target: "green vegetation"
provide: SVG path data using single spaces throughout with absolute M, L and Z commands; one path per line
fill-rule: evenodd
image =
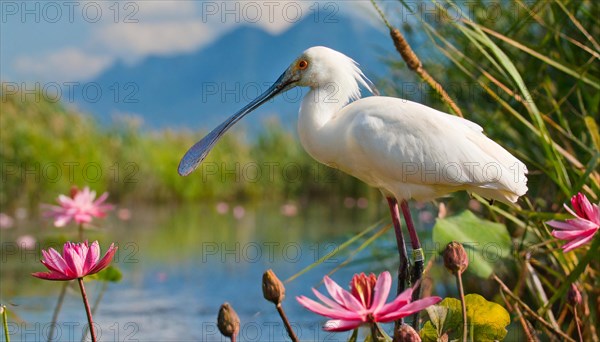
M 510 322 L 510 318 L 508 312 L 501 306 L 495 303 L 489 301 L 477 294 L 470 294 L 464 297 L 468 310 L 468 319 L 473 341 L 490 341 L 503 340 L 506 336 L 507 332 L 505 328 Z M 425 323 L 421 335 L 424 341 L 429 341 L 434 342 L 442 338 L 444 332 L 452 332 L 446 336 L 449 340 L 459 340 L 462 335 L 462 328 L 461 305 L 459 300 L 454 298 L 446 298 L 438 305 L 429 307 L 427 310 L 431 320 Z
M 484 228 L 490 224 L 479 223 L 469 214 L 438 221 L 434 230 L 435 235 L 481 246 L 495 241 L 496 255 L 505 259 L 493 259 L 493 272 L 477 272 L 477 266 L 467 271 L 466 291 L 482 293 L 509 309 L 513 322 L 509 328 L 510 339 L 578 339 L 598 341 L 599 269 L 600 238 L 597 233 L 592 243 L 566 253 L 559 248 L 566 243 L 551 236 L 551 228 L 544 223 L 552 219 L 563 220 L 572 216 L 564 214 L 562 205 L 578 192 L 585 193 L 592 203 L 599 203 L 600 187 L 600 132 L 598 128 L 600 101 L 600 26 L 598 20 L 600 5 L 597 1 L 547 1 L 490 3 L 483 1 L 459 4 L 449 1 L 433 1 L 424 7 L 401 1 L 396 3 L 384 2 L 387 20 L 404 31 L 407 17 L 413 19 L 410 31 L 428 34 L 428 47 L 420 46 L 420 52 L 427 51 L 424 66 L 446 89 L 467 118 L 480 124 L 489 136 L 521 159 L 529 168 L 529 192 L 518 201 L 519 206 L 491 205 L 477 197 L 483 209 L 479 214 L 488 220 L 505 225 L 511 241 L 497 240 L 496 231 Z M 412 95 L 415 100 L 449 111 L 448 106 L 440 100 L 438 94 L 424 86 L 424 91 Z M 402 82 L 421 82 L 417 76 L 409 72 L 399 58 L 392 65 L 395 75 L 404 74 Z M 567 293 L 571 284 L 575 284 L 584 298 L 579 306 L 567 301 Z M 403 83 L 390 81 L 384 84 L 385 91 L 402 97 Z M 456 212 L 465 206 L 465 199 L 455 195 L 449 203 L 451 211 Z M 486 254 L 475 251 L 474 258 L 486 259 Z M 394 16 L 400 9 L 405 15 L 401 19 Z M 442 275 L 434 266 L 430 274 Z M 436 277 L 436 281 L 443 281 L 443 277 Z M 459 236 L 456 227 L 462 228 Z
M 238 131 L 226 135 L 202 165 L 199 171 L 187 177 L 177 175 L 177 166 L 183 153 L 205 133 L 197 132 L 164 130 L 157 132 L 143 130 L 137 118 L 119 117 L 110 127 L 102 127 L 91 116 L 72 111 L 40 95 L 37 100 L 34 96 L 18 94 L 11 95 L 3 94 L 0 119 L 2 129 L 0 155 L 2 179 L 0 194 L 0 206 L 6 210 L 17 205 L 37 208 L 39 202 L 53 202 L 57 194 L 64 193 L 73 185 L 87 185 L 99 191 L 110 191 L 112 202 L 133 201 L 159 202 L 200 200 L 267 199 L 331 198 L 337 194 L 341 196 L 363 196 L 370 191 L 366 186 L 353 178 L 317 163 L 305 153 L 294 136 L 273 122 L 256 138 L 247 139 Z
M 600 35 L 600 26 L 595 15 L 599 13 L 600 7 L 595 1 L 572 1 L 568 3 L 541 1 L 526 4 L 519 1 L 492 5 L 484 1 L 471 3 L 460 12 L 460 6 L 451 1 L 435 2 L 437 10 L 436 16 L 413 12 L 413 17 L 420 26 L 411 28 L 415 32 L 425 32 L 430 38 L 429 56 L 438 56 L 423 63 L 456 101 L 467 119 L 477 122 L 484 127 L 486 134 L 523 160 L 530 170 L 528 198 L 544 203 L 533 203 L 547 209 L 556 202 L 561 203 L 578 191 L 583 191 L 597 201 L 600 187 L 600 176 L 598 169 L 600 154 L 600 136 L 598 125 L 600 102 L 600 46 L 596 40 Z M 417 94 L 426 96 L 415 100 L 449 111 L 435 92 L 423 87 L 425 91 Z M 401 95 L 402 84 L 387 84 L 386 91 Z M 418 81 L 412 73 L 404 82 Z M 403 65 L 394 64 L 393 69 L 400 69 Z M 411 11 L 415 8 L 407 6 L 403 11 Z

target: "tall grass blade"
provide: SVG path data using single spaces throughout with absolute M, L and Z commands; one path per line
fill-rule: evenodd
M 336 249 L 322 257 L 316 261 L 288 278 L 283 282 L 288 283 L 296 279 L 302 275 L 320 265 L 331 258 L 347 248 L 362 237 L 372 231 L 381 226 L 384 220 L 382 219 L 367 228 L 361 232 L 355 235 L 343 243 Z

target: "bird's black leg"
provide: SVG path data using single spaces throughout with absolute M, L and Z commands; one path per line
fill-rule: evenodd
M 410 281 L 412 286 L 417 285 L 412 294 L 412 301 L 420 299 L 421 291 L 420 281 L 424 267 L 424 253 L 414 226 L 407 201 L 403 200 L 401 203 L 401 208 L 407 227 L 410 236 L 412 248 L 412 252 L 414 261 L 414 265 L 412 269 Z M 415 329 L 418 324 L 418 314 L 413 315 L 413 326 Z
M 397 199 L 391 197 L 387 197 L 388 205 L 389 205 L 393 223 L 396 235 L 396 238 L 399 256 L 400 261 L 398 273 L 398 281 L 397 294 L 399 294 L 405 290 L 406 283 L 409 281 L 409 268 L 408 256 L 405 243 L 403 236 L 400 219 L 400 216 Z
M 408 256 L 402 230 L 397 199 L 390 197 L 386 197 L 390 210 L 396 236 L 397 245 L 399 256 L 399 261 L 397 293 L 398 295 L 404 291 L 409 280 L 409 263 Z M 399 328 L 405 319 L 401 318 L 395 322 L 395 330 Z

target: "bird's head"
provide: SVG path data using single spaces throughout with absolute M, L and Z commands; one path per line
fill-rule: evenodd
M 347 95 L 349 99 L 356 99 L 360 98 L 360 92 L 359 85 L 362 85 L 374 94 L 379 94 L 372 83 L 362 72 L 355 61 L 343 54 L 339 52 L 329 48 L 321 46 L 315 46 L 306 50 L 289 66 L 280 79 L 282 84 L 286 85 L 286 90 L 298 86 L 315 88 L 320 87 L 328 87 Z
M 304 86 L 313 88 L 326 87 L 336 95 L 338 99 L 343 99 L 338 103 L 342 105 L 351 100 L 360 98 L 360 92 L 359 85 L 362 85 L 373 93 L 378 94 L 374 86 L 364 75 L 352 59 L 337 51 L 320 46 L 310 48 L 303 52 L 267 90 L 239 111 L 231 116 L 201 140 L 191 147 L 181 160 L 178 171 L 180 175 L 188 175 L 201 163 L 223 134 L 243 117 L 270 99 L 281 93 L 298 86 Z

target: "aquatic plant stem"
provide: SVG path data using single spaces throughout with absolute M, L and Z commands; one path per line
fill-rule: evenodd
M 457 287 L 458 287 L 461 304 L 463 320 L 463 342 L 467 342 L 468 330 L 467 312 L 464 291 L 462 281 L 462 272 L 457 272 L 456 275 L 457 283 Z
M 7 310 L 5 305 L 2 305 L 0 308 L 1 314 L 2 316 L 3 328 L 6 342 L 10 342 L 10 337 L 8 329 L 7 316 Z
M 550 331 L 561 337 L 566 341 L 574 342 L 576 341 L 560 330 L 557 329 L 551 324 L 533 310 L 508 288 L 497 275 L 493 274 L 492 279 L 496 281 L 500 286 L 501 290 L 505 293 L 512 299 L 521 307 L 525 310 L 525 312 L 531 316 L 535 319 Z
M 48 337 L 48 341 L 51 341 L 53 338 L 55 327 L 57 323 L 59 313 L 60 313 L 63 304 L 67 289 L 70 284 L 69 280 L 68 282 L 64 282 L 56 305 L 53 314 L 49 332 Z
M 579 319 L 576 306 L 573 306 L 573 312 L 575 320 L 575 324 L 577 329 L 579 340 L 581 342 L 583 342 L 583 337 L 581 329 L 580 319 Z
M 78 281 L 82 296 L 82 298 L 85 308 L 89 326 L 92 342 L 96 342 L 97 341 L 93 324 L 92 314 L 90 308 L 87 296 L 83 282 L 83 278 L 78 278 Z
M 375 342 L 376 341 L 386 340 L 385 339 L 386 334 L 382 332 L 380 327 L 377 323 L 373 323 L 370 325 L 371 335 L 371 340 Z
M 526 320 L 524 315 L 520 309 L 518 303 L 514 305 L 510 303 L 504 292 L 502 289 L 499 293 L 505 304 L 508 311 L 514 311 L 521 324 L 523 330 L 527 341 L 539 341 L 534 336 L 531 331 L 531 327 L 530 323 Z
M 78 226 L 78 233 L 79 241 L 82 242 L 83 242 L 83 224 L 80 223 Z
M 277 304 L 276 307 L 279 314 L 285 326 L 287 332 L 290 338 L 293 342 L 297 342 L 299 341 L 293 330 L 285 313 L 283 309 L 281 304 Z
M 102 298 L 103 298 L 104 294 L 106 291 L 108 286 L 108 282 L 104 281 L 103 283 L 102 281 L 102 286 L 100 292 L 93 305 L 91 309 L 92 316 L 96 313 Z M 81 342 L 85 342 L 86 336 L 89 330 L 89 327 L 85 327 L 82 336 Z

